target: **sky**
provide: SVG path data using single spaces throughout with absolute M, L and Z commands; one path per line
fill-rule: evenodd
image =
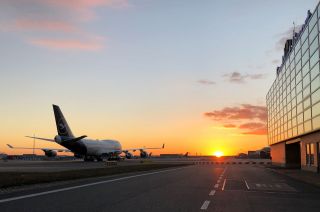
M 280 65 L 285 40 L 291 37 L 294 23 L 298 27 L 303 24 L 309 9 L 313 11 L 317 4 L 316 0 L 143 0 L 0 0 L 0 69 L 1 123 L 0 152 L 11 154 L 31 153 L 25 150 L 11 150 L 5 145 L 32 147 L 32 141 L 24 136 L 34 134 L 39 137 L 53 138 L 57 134 L 52 109 L 52 103 L 60 106 L 74 134 L 79 136 L 84 135 L 96 139 L 115 139 L 120 141 L 123 148 L 156 147 L 166 144 L 166 148 L 152 154 L 189 152 L 193 155 L 210 155 L 217 151 L 221 151 L 226 155 L 233 155 L 250 150 L 257 150 L 267 145 L 265 97 L 276 75 L 276 67 Z M 37 140 L 36 147 L 57 147 L 59 145 Z

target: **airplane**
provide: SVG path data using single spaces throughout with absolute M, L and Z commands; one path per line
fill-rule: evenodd
M 4 160 L 4 162 L 7 158 L 7 154 L 3 153 L 0 152 L 0 160 Z
M 146 158 L 152 156 L 145 150 L 158 149 L 164 149 L 164 143 L 162 147 L 152 148 L 141 148 L 123 149 L 119 141 L 115 140 L 100 140 L 84 139 L 88 136 L 84 135 L 79 137 L 75 137 L 72 132 L 59 106 L 53 104 L 53 109 L 55 118 L 58 135 L 55 136 L 54 139 L 43 138 L 31 136 L 26 136 L 26 137 L 45 141 L 54 142 L 66 148 L 67 149 L 47 148 L 35 148 L 44 151 L 45 155 L 49 157 L 55 157 L 57 154 L 57 152 L 70 152 L 74 153 L 74 156 L 78 158 L 84 158 L 84 161 L 94 161 L 95 159 L 98 161 L 103 161 L 103 159 L 112 160 L 116 160 L 120 159 L 120 154 L 125 152 L 125 157 L 129 159 L 133 158 L 133 154 L 129 151 L 140 151 L 140 158 Z M 32 149 L 34 148 L 21 147 L 14 147 L 9 144 L 7 144 L 9 148 L 16 149 Z

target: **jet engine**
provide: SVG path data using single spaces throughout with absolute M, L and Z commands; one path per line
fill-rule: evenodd
M 126 152 L 125 155 L 126 159 L 132 159 L 133 158 L 133 154 L 129 152 Z
M 57 134 L 54 138 L 55 142 L 60 144 L 62 140 L 60 136 L 58 135 Z
M 146 151 L 140 150 L 140 157 L 143 158 L 147 158 L 148 157 L 148 153 Z
M 74 156 L 76 158 L 83 158 L 83 155 L 75 153 Z
M 53 157 L 57 156 L 57 152 L 53 150 L 42 150 L 44 151 L 46 156 L 49 157 Z

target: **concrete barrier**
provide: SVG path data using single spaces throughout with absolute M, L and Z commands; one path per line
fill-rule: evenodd
M 270 161 L 225 161 L 227 162 L 221 161 L 193 161 L 193 164 L 196 165 L 253 165 L 257 164 L 262 165 L 269 165 L 273 163 Z
M 107 166 L 116 166 L 117 165 L 117 161 L 106 161 L 105 164 Z

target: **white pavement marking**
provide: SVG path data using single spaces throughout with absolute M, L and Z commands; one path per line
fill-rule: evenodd
M 244 180 L 246 185 L 247 189 L 250 190 L 250 188 L 246 180 Z
M 216 190 L 211 190 L 211 193 L 210 191 L 209 196 L 214 196 L 216 192 Z
M 204 202 L 200 209 L 202 210 L 206 210 L 208 207 L 210 203 L 211 202 L 207 200 L 205 201 Z
M 226 178 L 225 177 L 223 184 L 222 190 L 224 190 L 226 182 Z
M 219 184 L 215 184 L 214 187 L 214 188 L 218 188 L 219 186 Z
M 141 174 L 124 177 L 102 181 L 75 186 L 58 189 L 53 190 L 49 191 L 42 192 L 26 195 L 15 197 L 5 199 L 1 199 L 0 202 L 1 203 L 13 201 L 23 199 L 40 196 L 50 194 L 55 193 L 72 190 L 96 185 L 108 183 L 124 180 L 134 178 L 151 175 L 161 173 L 173 171 L 185 168 L 187 167 L 183 167 L 181 168 L 180 168 L 165 170 L 148 173 Z

